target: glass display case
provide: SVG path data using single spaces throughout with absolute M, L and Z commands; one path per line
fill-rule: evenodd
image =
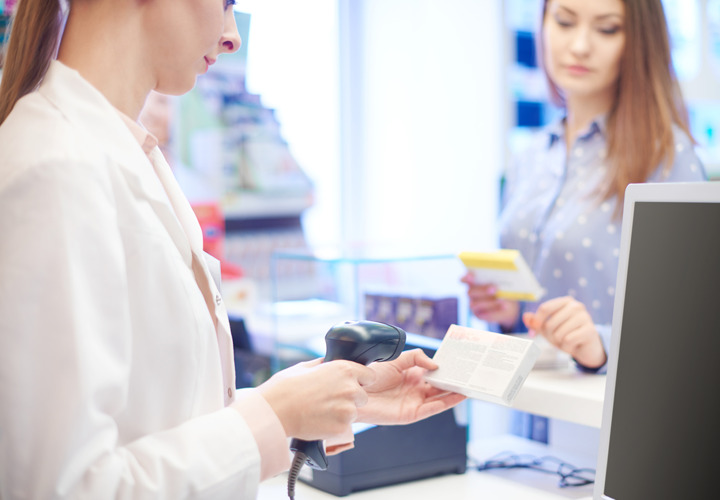
M 464 324 L 468 321 L 462 312 L 467 310 L 465 287 L 460 281 L 465 269 L 455 253 L 408 248 L 368 246 L 288 249 L 280 249 L 274 252 L 271 261 L 271 278 L 272 300 L 265 314 L 265 326 L 256 317 L 255 330 L 271 333 L 272 349 L 276 355 L 277 368 L 281 368 L 300 360 L 323 356 L 325 352 L 324 335 L 334 325 L 345 321 L 365 319 L 384 322 L 403 328 L 406 332 L 428 337 L 441 338 L 451 323 Z M 297 268 L 302 268 L 304 272 L 298 273 Z

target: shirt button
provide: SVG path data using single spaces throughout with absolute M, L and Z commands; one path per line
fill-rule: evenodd
M 222 300 L 220 295 L 218 293 L 215 298 L 216 305 L 220 306 L 219 305 L 221 304 L 221 300 Z
M 232 388 L 228 387 L 227 393 L 228 391 L 228 397 L 231 398 L 232 398 Z

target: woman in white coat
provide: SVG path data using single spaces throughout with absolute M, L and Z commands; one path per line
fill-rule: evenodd
M 354 419 L 374 423 L 408 423 L 456 405 L 463 397 L 428 389 L 420 375 L 436 365 L 419 351 L 404 353 L 397 361 L 368 367 L 342 361 L 305 363 L 280 373 L 256 389 L 235 391 L 231 338 L 225 309 L 204 257 L 199 226 L 152 137 L 136 120 L 151 89 L 174 95 L 188 91 L 220 54 L 236 51 L 241 43 L 234 22 L 231 0 L 72 0 L 63 10 L 58 0 L 19 0 L 5 61 L 0 101 L 0 498 L 254 498 L 259 482 L 288 468 L 287 438 L 331 439 L 343 434 Z

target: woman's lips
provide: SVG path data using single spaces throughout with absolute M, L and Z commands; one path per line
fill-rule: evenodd
M 204 59 L 206 63 L 205 72 L 207 72 L 210 66 L 216 62 L 216 60 L 211 58 L 209 58 L 206 56 L 205 55 Z
M 582 75 L 586 74 L 590 72 L 590 69 L 584 66 L 580 65 L 570 65 L 566 66 L 567 71 L 575 75 Z

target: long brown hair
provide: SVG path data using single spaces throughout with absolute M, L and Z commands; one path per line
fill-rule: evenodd
M 619 210 L 622 206 L 625 189 L 629 183 L 641 183 L 647 181 L 650 176 L 661 164 L 668 170 L 672 165 L 675 152 L 675 142 L 673 136 L 673 123 L 693 140 L 689 128 L 687 111 L 672 63 L 667 23 L 661 0 L 624 0 L 625 10 L 624 30 L 626 35 L 615 102 L 608 115 L 607 123 L 608 143 L 606 158 L 609 170 L 604 199 L 617 195 Z M 550 80 L 546 72 L 552 100 L 563 107 L 565 103 L 559 88 Z M 538 53 L 541 64 L 543 59 L 542 37 L 538 37 L 539 47 Z M 548 0 L 544 0 L 542 16 L 543 23 L 546 15 Z
M 0 84 L 0 125 L 4 122 L 17 101 L 26 94 L 36 89 L 44 77 L 57 49 L 62 22 L 60 0 L 18 0 L 10 27 L 10 33 L 5 54 L 2 80 Z

